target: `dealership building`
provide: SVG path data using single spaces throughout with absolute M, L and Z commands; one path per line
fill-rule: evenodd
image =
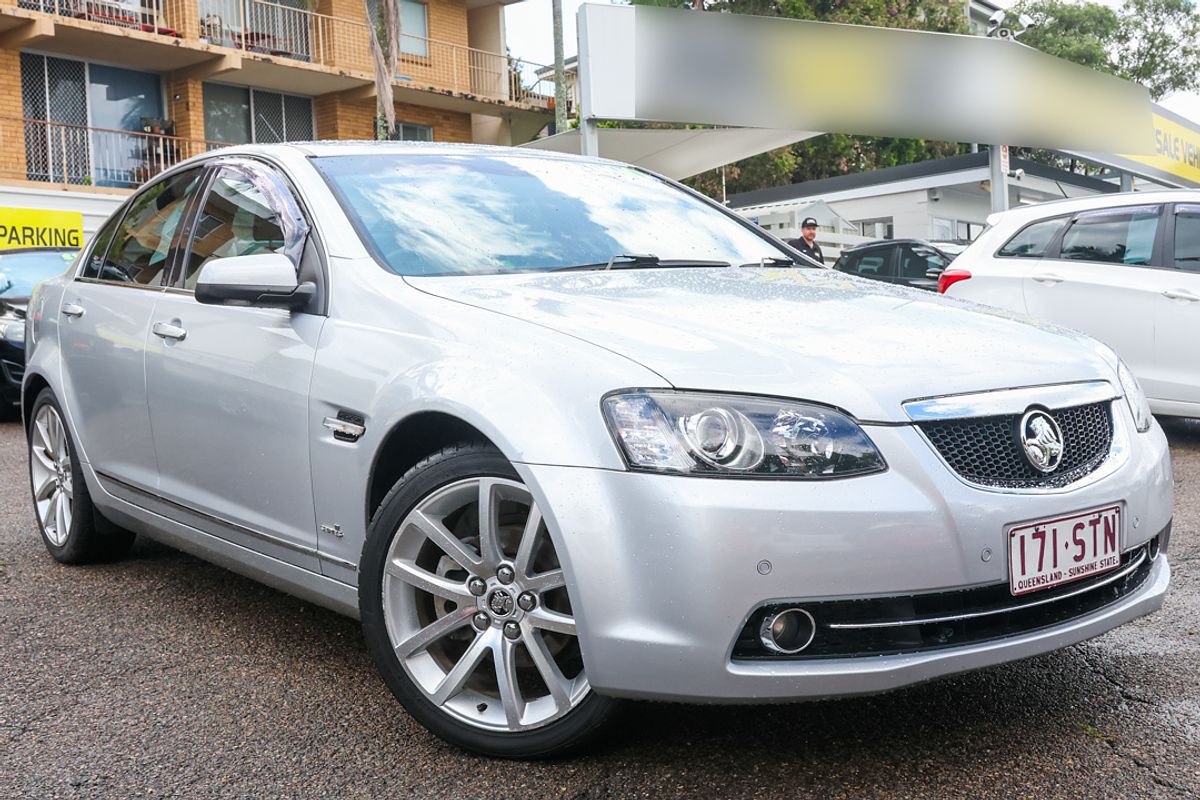
M 81 213 L 86 235 L 135 187 L 182 159 L 226 144 L 321 139 L 375 139 L 376 106 L 367 14 L 360 0 L 0 0 L 0 71 L 8 78 L 0 93 L 0 207 L 67 210 Z M 403 29 L 400 66 L 394 82 L 397 139 L 512 144 L 530 140 L 551 120 L 552 85 L 536 77 L 540 67 L 507 56 L 503 5 L 515 0 L 399 0 Z

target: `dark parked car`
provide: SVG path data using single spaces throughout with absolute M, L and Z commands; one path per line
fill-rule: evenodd
M 0 419 L 14 416 L 19 405 L 25 357 L 25 309 L 34 287 L 43 280 L 62 273 L 77 255 L 77 250 L 58 248 L 24 248 L 0 251 Z
M 915 239 L 895 239 L 868 243 L 844 250 L 834 265 L 834 269 L 864 277 L 933 291 L 937 290 L 940 275 L 965 245 L 950 243 L 935 245 L 927 241 Z

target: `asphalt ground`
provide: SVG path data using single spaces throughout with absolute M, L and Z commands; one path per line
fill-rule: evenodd
M 1171 593 L 1162 611 L 1089 642 L 1053 654 L 874 697 L 770 707 L 695 707 L 646 703 L 633 705 L 607 744 L 591 755 L 553 763 L 500 762 L 466 755 L 429 736 L 396 704 L 372 667 L 357 623 L 152 542 L 140 542 L 128 560 L 84 568 L 59 567 L 41 547 L 28 497 L 24 441 L 19 424 L 0 424 L 0 798 L 269 797 L 340 798 L 751 798 L 1198 798 L 1200 786 L 1200 422 L 1167 422 L 1177 480 Z

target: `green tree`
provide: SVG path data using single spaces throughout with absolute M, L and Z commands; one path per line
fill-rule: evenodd
M 1156 100 L 1177 91 L 1200 89 L 1200 11 L 1193 0 L 1127 0 L 1123 6 L 1115 56 L 1116 73 L 1122 77 L 1143 84 Z
M 1194 0 L 1126 0 L 1119 13 L 1095 2 L 1065 2 L 1061 0 L 1029 0 L 1016 9 L 1030 15 L 1038 24 L 1021 38 L 1022 42 L 1054 56 L 1145 85 L 1153 98 L 1158 99 L 1174 92 L 1200 88 L 1200 12 Z
M 1014 12 L 1028 14 L 1037 22 L 1036 26 L 1022 35 L 1020 42 L 1051 55 L 1103 72 L 1111 73 L 1115 70 L 1109 56 L 1120 26 L 1117 14 L 1111 8 L 1092 2 L 1077 3 L 1060 0 L 1037 0 L 1021 4 Z

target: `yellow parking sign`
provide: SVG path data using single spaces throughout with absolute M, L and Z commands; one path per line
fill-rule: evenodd
M 29 247 L 60 247 L 81 248 L 83 239 L 82 212 L 0 207 L 0 250 Z

